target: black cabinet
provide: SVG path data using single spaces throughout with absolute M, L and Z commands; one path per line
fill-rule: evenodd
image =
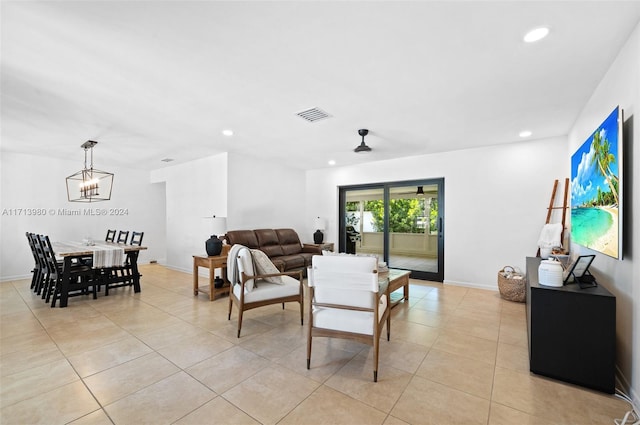
M 615 296 L 601 286 L 583 289 L 576 284 L 569 284 L 558 288 L 539 285 L 538 278 L 539 257 L 528 257 L 526 261 L 527 289 L 526 307 L 530 368 L 530 372 L 608 393 L 615 393 L 615 357 L 616 301 Z

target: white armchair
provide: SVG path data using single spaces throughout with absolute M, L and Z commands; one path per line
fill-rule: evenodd
M 377 259 L 372 257 L 332 256 L 313 256 L 312 266 L 308 271 L 310 306 L 308 321 L 307 350 L 307 370 L 310 366 L 313 337 L 335 337 L 349 339 L 368 344 L 374 347 L 374 382 L 377 382 L 379 347 L 379 340 L 385 321 L 387 326 L 387 341 L 390 337 L 390 318 L 389 309 L 390 301 L 386 283 L 380 286 L 377 270 Z
M 237 305 L 239 312 L 237 337 L 240 337 L 242 324 L 243 312 L 255 308 L 267 305 L 281 303 L 284 309 L 284 302 L 298 302 L 300 306 L 300 315 L 301 325 L 303 325 L 303 311 L 304 301 L 302 281 L 302 270 L 281 273 L 262 251 L 250 249 L 244 246 L 235 244 L 229 250 L 227 265 L 228 277 L 232 285 L 229 298 L 228 320 L 230 321 L 233 303 Z

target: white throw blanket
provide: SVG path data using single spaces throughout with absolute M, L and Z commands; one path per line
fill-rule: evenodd
M 124 249 L 104 246 L 98 246 L 96 245 L 91 248 L 93 252 L 93 268 L 103 268 L 120 267 L 124 265 Z
M 539 238 L 538 245 L 539 248 L 544 248 L 561 247 L 562 245 L 561 237 L 563 226 L 561 223 L 557 223 L 553 224 L 546 224 L 544 225 Z
M 237 265 L 237 261 L 238 253 L 243 249 L 249 249 L 242 245 L 238 244 L 234 244 L 230 249 L 227 258 L 227 277 L 231 283 L 232 286 L 236 284 L 240 284 L 240 278 L 238 269 Z

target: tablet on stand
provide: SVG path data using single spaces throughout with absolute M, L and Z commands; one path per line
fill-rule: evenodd
M 577 283 L 581 289 L 598 286 L 594 276 L 588 270 L 596 255 L 586 255 L 584 256 L 579 256 L 573 264 L 571 265 L 569 270 L 565 277 L 564 284 L 570 283 L 571 276 L 573 276 L 573 280 Z

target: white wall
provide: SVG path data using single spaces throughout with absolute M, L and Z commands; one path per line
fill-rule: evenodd
M 571 247 L 575 254 L 597 254 L 592 267 L 599 283 L 611 291 L 616 297 L 617 365 L 619 369 L 619 378 L 625 390 L 631 392 L 637 405 L 640 404 L 640 261 L 635 257 L 640 247 L 640 232 L 634 227 L 633 218 L 638 216 L 640 209 L 640 173 L 636 167 L 640 162 L 640 149 L 636 146 L 640 139 L 640 24 L 621 51 L 579 116 L 569 135 L 569 156 L 582 144 L 617 105 L 623 109 L 624 113 L 623 204 L 623 229 L 624 245 L 622 262 L 576 245 Z
M 181 164 L 152 171 L 150 179 L 154 182 L 164 182 L 166 186 L 166 232 L 168 241 L 165 264 L 169 267 L 191 273 L 193 264 L 192 255 L 205 254 L 205 242 L 210 235 L 211 221 L 206 218 L 214 215 L 227 217 L 227 230 L 288 227 L 296 229 L 304 229 L 304 172 L 279 164 L 267 163 L 263 160 L 230 153 L 224 153 Z M 308 239 L 313 239 L 310 232 Z
M 445 264 L 444 277 L 446 283 L 497 289 L 497 273 L 505 264 L 524 269 L 526 256 L 536 256 L 538 238 L 545 220 L 554 180 L 560 179 L 559 195 L 563 193 L 564 179 L 569 176 L 569 163 L 566 156 L 566 138 L 556 138 L 544 140 L 518 143 L 478 149 L 420 156 L 334 169 L 315 170 L 307 173 L 307 215 L 318 214 L 328 219 L 325 241 L 337 241 L 338 213 L 337 197 L 338 186 L 368 183 L 398 181 L 445 177 Z M 556 196 L 556 205 L 561 205 L 561 196 Z M 309 223 L 307 232 L 313 231 Z M 561 220 L 554 215 L 554 222 Z
M 193 255 L 205 255 L 205 241 L 210 237 L 212 228 L 212 220 L 207 218 L 215 215 L 221 217 L 227 217 L 227 153 L 151 171 L 151 182 L 164 182 L 166 189 L 166 203 L 163 207 L 166 211 L 166 236 L 168 242 L 166 248 L 166 257 L 163 264 L 175 269 L 191 272 L 193 268 Z
M 307 227 L 313 224 L 313 215 L 305 217 L 305 172 L 282 164 L 267 162 L 262 159 L 249 157 L 245 155 L 229 154 L 228 230 L 271 228 L 292 228 L 296 230 L 302 242 L 312 243 L 313 239 L 313 231 L 309 232 Z
M 24 232 L 48 234 L 53 241 L 80 240 L 87 236 L 100 240 L 104 239 L 107 229 L 145 231 L 143 243 L 149 249 L 140 253 L 139 261 L 143 263 L 161 258 L 165 250 L 164 209 L 164 187 L 149 183 L 149 172 L 111 167 L 107 164 L 100 164 L 100 168 L 115 173 L 111 200 L 87 204 L 67 202 L 65 178 L 82 168 L 80 158 L 73 160 L 62 160 L 46 157 L 3 152 L 0 161 L 1 166 L 0 177 L 0 281 L 29 277 L 33 266 L 33 260 Z M 85 211 L 95 213 L 97 209 L 107 209 L 107 215 L 84 215 Z M 46 215 L 33 215 L 24 209 L 38 209 L 46 211 Z M 79 211 L 82 215 L 65 215 L 60 212 L 64 209 L 71 211 Z M 125 211 L 124 215 L 110 215 L 111 208 Z

